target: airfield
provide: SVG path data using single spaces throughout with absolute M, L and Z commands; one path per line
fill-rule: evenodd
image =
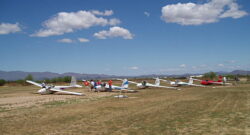
M 8 85 L 0 87 L 0 133 L 4 135 L 7 134 L 30 134 L 34 135 L 39 134 L 55 135 L 82 134 L 88 134 L 92 135 L 99 134 L 131 135 L 136 134 L 169 135 L 180 134 L 184 135 L 217 134 L 246 135 L 250 135 L 250 84 L 245 83 L 243 84 L 228 86 L 210 86 L 205 88 L 197 87 L 188 87 L 190 86 L 181 87 L 182 90 L 175 90 L 159 88 L 151 88 L 140 90 L 135 93 L 123 93 L 129 98 L 113 98 L 120 93 L 114 92 L 91 92 L 86 88 L 71 89 L 72 91 L 85 93 L 85 96 L 80 96 L 63 94 L 45 95 L 36 94 L 37 87 L 32 85 L 24 86 L 10 86 Z M 137 89 L 135 86 L 131 85 L 133 89 Z M 120 84 L 120 82 L 113 82 L 116 84 Z

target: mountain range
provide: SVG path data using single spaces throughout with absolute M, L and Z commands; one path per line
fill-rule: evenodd
M 131 76 L 118 76 L 114 75 L 96 74 L 85 74 L 69 72 L 60 74 L 59 73 L 47 72 L 33 72 L 15 71 L 0 71 L 0 79 L 9 80 L 18 80 L 23 79 L 30 74 L 33 76 L 34 80 L 42 80 L 47 78 L 52 79 L 50 78 L 69 76 L 73 76 L 77 78 L 78 79 L 99 79 L 118 78 L 138 78 L 157 77 L 167 77 L 165 76 L 172 77 L 185 77 L 193 75 L 199 75 L 197 74 L 191 74 L 173 75 L 161 75 L 153 74 L 149 75 Z M 240 70 L 235 70 L 231 72 L 222 72 L 224 71 L 217 72 L 215 73 L 222 75 L 230 74 L 233 75 L 250 75 L 250 71 Z

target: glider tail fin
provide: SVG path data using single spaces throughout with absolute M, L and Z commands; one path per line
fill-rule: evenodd
M 155 81 L 155 85 L 158 86 L 160 85 L 160 79 L 158 77 L 154 79 L 157 79 Z
M 70 86 L 76 86 L 77 84 L 76 79 L 73 75 L 71 78 L 71 81 Z
M 191 76 L 189 79 L 189 84 L 193 84 L 193 78 Z
M 124 79 L 122 85 L 122 87 L 127 89 L 129 85 L 129 83 L 127 79 Z
M 218 82 L 222 82 L 223 77 L 220 75 L 218 81 Z

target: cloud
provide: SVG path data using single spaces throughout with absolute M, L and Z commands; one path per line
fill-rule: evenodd
M 238 62 L 235 60 L 227 60 L 229 61 L 225 61 L 225 63 L 231 63 L 232 64 Z
M 204 68 L 209 67 L 205 64 L 201 64 L 203 65 L 199 65 L 199 67 Z
M 109 25 L 113 26 L 118 24 L 121 23 L 119 19 L 114 18 L 108 19 L 106 19 L 102 17 L 97 17 L 96 15 L 97 13 L 105 15 L 109 15 L 113 14 L 113 13 L 112 9 L 111 11 L 100 12 L 96 10 L 95 9 L 94 14 L 93 11 L 85 11 L 81 10 L 77 12 L 60 12 L 54 16 L 44 22 L 43 25 L 44 28 L 41 29 L 37 32 L 30 36 L 45 37 L 56 35 L 61 35 L 65 33 L 69 33 L 78 30 L 86 29 L 95 26 L 105 26 Z
M 78 38 L 78 41 L 81 42 L 89 42 L 89 39 L 83 38 Z
M 237 3 L 231 3 L 231 4 L 227 6 L 229 6 L 229 10 L 226 11 L 222 14 L 221 14 L 220 18 L 225 18 L 230 17 L 236 19 L 240 18 L 248 14 L 246 13 L 248 12 L 242 11 L 241 10 L 240 12 L 239 7 Z
M 111 10 L 106 10 L 103 12 L 96 10 L 92 10 L 91 13 L 95 15 L 105 16 L 109 16 L 113 15 L 113 11 Z
M 14 24 L 6 23 L 1 23 L 0 26 L 0 35 L 14 33 L 21 31 L 21 29 L 18 23 Z
M 131 34 L 129 30 L 126 29 L 121 27 L 115 26 L 116 27 L 112 27 L 108 30 L 110 31 L 106 31 L 104 30 L 97 33 L 94 33 L 94 36 L 99 39 L 105 39 L 109 37 L 109 38 L 118 37 L 122 37 L 124 39 L 133 39 L 133 35 Z
M 134 67 L 129 67 L 129 69 L 134 70 L 138 70 L 140 68 L 136 66 L 132 66 Z
M 145 11 L 144 13 L 148 18 L 150 15 L 150 13 Z
M 58 40 L 58 42 L 65 43 L 73 43 L 73 40 L 72 40 L 68 38 L 65 38 Z
M 185 68 L 188 66 L 186 64 L 182 64 L 178 67 Z
M 216 66 L 220 67 L 224 67 L 224 64 L 219 64 Z
M 197 4 L 189 2 L 190 3 L 182 3 L 167 5 L 163 7 L 162 8 L 162 15 L 161 17 L 165 22 L 170 23 L 177 23 L 183 25 L 198 25 L 217 22 L 222 18 L 226 18 L 230 17 L 235 19 L 240 18 L 248 14 L 247 13 L 247 12 L 240 10 L 238 5 L 235 0 L 210 0 L 209 2 L 202 4 Z

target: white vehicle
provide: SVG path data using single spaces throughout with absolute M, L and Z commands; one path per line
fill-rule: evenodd
M 65 93 L 67 94 L 80 95 L 84 95 L 81 93 L 76 92 L 64 91 L 64 89 L 66 89 L 80 87 L 80 85 L 77 85 L 75 80 L 75 83 L 73 79 L 73 82 L 68 86 L 60 86 L 48 85 L 44 83 L 41 84 L 33 81 L 27 80 L 26 81 L 26 82 L 37 86 L 43 88 L 39 90 L 38 89 L 38 93 L 43 94 L 53 94 L 57 92 Z
M 155 79 L 155 84 L 147 83 L 149 82 L 144 81 L 141 83 L 134 82 L 132 81 L 127 81 L 130 83 L 136 84 L 137 87 L 142 89 L 150 87 L 165 88 L 171 89 L 175 89 L 179 90 L 181 89 L 178 89 L 175 87 L 161 86 L 160 83 L 160 79 L 159 78 L 155 78 L 156 80 Z M 118 80 L 120 80 L 119 78 Z
M 183 82 L 178 80 L 174 81 L 165 80 L 163 79 L 158 79 L 160 80 L 168 83 L 173 86 L 195 86 L 200 87 L 204 87 L 206 86 L 194 84 L 193 81 L 194 80 L 191 76 L 189 79 L 189 82 Z

